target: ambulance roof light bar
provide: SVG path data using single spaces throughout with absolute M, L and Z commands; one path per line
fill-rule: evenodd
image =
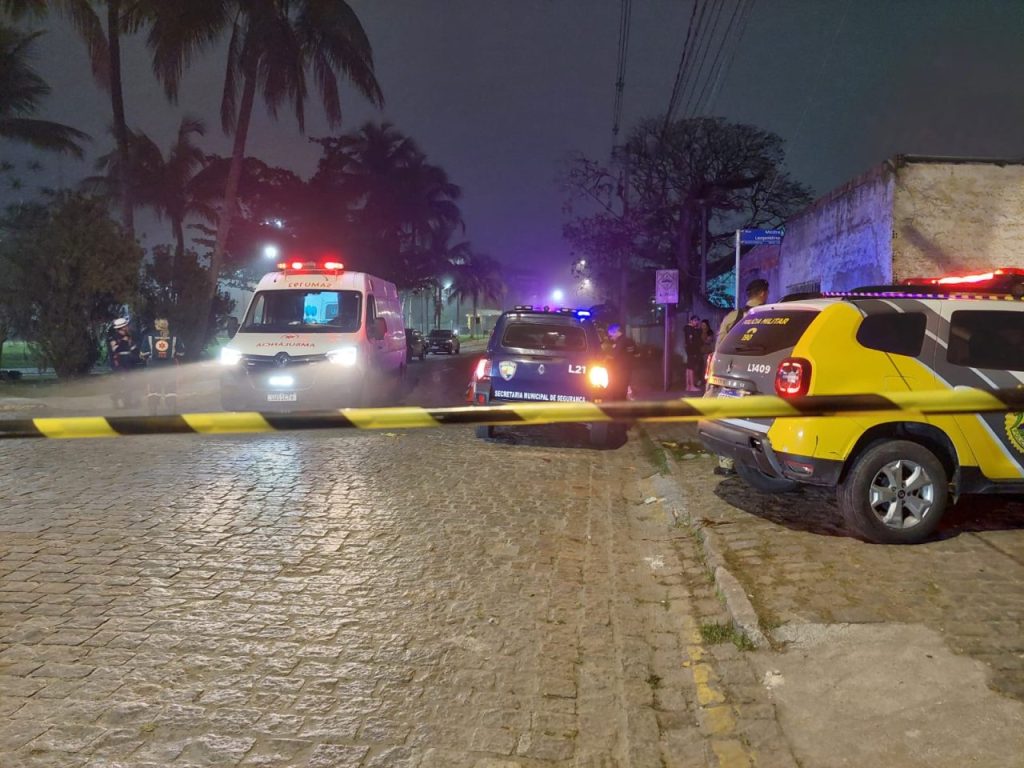
M 277 269 L 283 271 L 340 271 L 344 270 L 344 266 L 340 261 L 329 260 L 319 263 L 311 261 L 296 261 L 284 261 L 277 263 Z

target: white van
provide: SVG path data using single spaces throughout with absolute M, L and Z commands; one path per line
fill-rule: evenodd
M 364 273 L 346 271 L 339 262 L 294 262 L 278 264 L 278 270 L 261 279 L 235 336 L 221 351 L 221 399 L 225 410 L 323 409 L 372 404 L 378 394 L 397 389 L 406 369 L 405 329 L 397 289 L 392 283 Z

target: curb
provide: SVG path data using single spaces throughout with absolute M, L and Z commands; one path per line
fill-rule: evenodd
M 649 480 L 657 496 L 664 499 L 664 503 L 676 524 L 682 522 L 696 533 L 705 559 L 707 568 L 724 600 L 727 609 L 736 627 L 742 631 L 757 649 L 766 649 L 772 646 L 761 628 L 758 616 L 740 581 L 727 567 L 724 555 L 726 547 L 716 530 L 690 515 L 684 492 L 676 476 L 678 468 L 669 463 L 669 477 L 657 473 Z M 639 428 L 647 439 L 657 444 L 656 439 L 638 423 Z

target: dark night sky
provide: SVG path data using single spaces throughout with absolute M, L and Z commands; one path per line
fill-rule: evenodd
M 350 93 L 343 130 L 355 129 L 366 119 L 389 119 L 411 136 L 463 186 L 468 238 L 505 262 L 535 264 L 554 276 L 565 274 L 569 251 L 561 238 L 562 196 L 556 182 L 559 165 L 574 149 L 605 158 L 610 147 L 619 0 L 351 0 L 369 33 L 387 103 L 382 115 Z M 710 112 L 774 130 L 787 140 L 793 174 L 820 194 L 894 153 L 1024 157 L 1024 3 L 1010 0 L 757 0 L 740 50 Z M 689 0 L 636 0 L 634 9 L 623 124 L 665 110 L 691 8 Z M 224 52 L 216 51 L 200 60 L 185 81 L 180 106 L 168 106 L 152 76 L 141 37 L 127 43 L 126 98 L 130 122 L 167 145 L 183 111 L 205 118 L 210 130 L 204 146 L 223 153 L 229 149 L 217 121 Z M 82 45 L 67 28 L 57 23 L 39 46 L 37 67 L 55 88 L 44 116 L 76 125 L 96 137 L 95 147 L 106 151 L 109 105 L 92 84 Z M 274 123 L 258 106 L 248 153 L 307 176 L 316 165 L 316 149 L 300 136 L 290 115 Z M 45 183 L 72 182 L 83 174 L 84 165 L 43 156 Z M 309 136 L 328 132 L 316 106 L 307 117 Z M 22 162 L 31 155 L 11 145 L 0 145 L 2 156 Z M 169 239 L 154 231 L 149 241 Z

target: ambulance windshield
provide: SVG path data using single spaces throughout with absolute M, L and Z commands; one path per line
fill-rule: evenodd
M 354 291 L 275 290 L 258 292 L 240 329 L 242 333 L 302 332 L 307 333 L 350 333 L 359 330 L 361 322 L 361 293 Z

